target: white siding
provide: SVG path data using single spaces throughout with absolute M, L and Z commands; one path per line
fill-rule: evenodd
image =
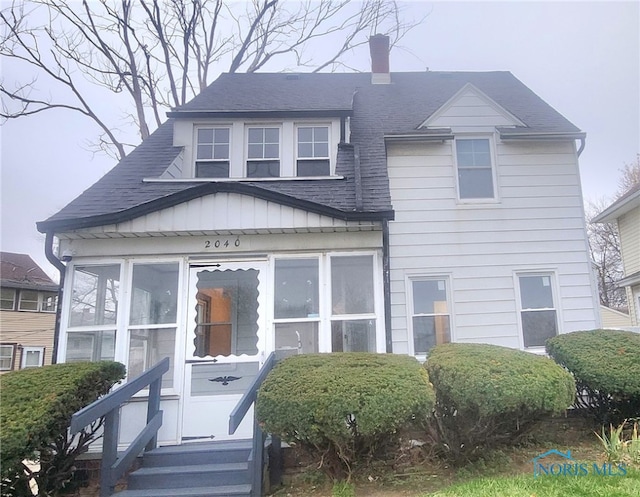
M 462 203 L 456 201 L 456 180 L 451 142 L 416 145 L 405 144 L 389 145 L 388 160 L 392 200 L 396 215 L 390 224 L 391 266 L 391 308 L 394 351 L 405 352 L 411 349 L 406 294 L 408 278 L 423 275 L 448 275 L 451 279 L 452 311 L 452 341 L 496 343 L 512 347 L 521 347 L 518 310 L 519 301 L 515 276 L 517 272 L 537 270 L 555 274 L 557 292 L 556 299 L 561 332 L 595 328 L 598 320 L 586 244 L 581 192 L 574 145 L 570 143 L 532 143 L 508 144 L 497 141 L 497 168 L 498 202 Z
M 104 238 L 133 235 L 147 236 L 151 234 L 210 233 L 242 232 L 263 233 L 275 232 L 330 231 L 364 230 L 372 229 L 372 223 L 349 222 L 297 209 L 246 195 L 230 193 L 218 193 L 201 197 L 121 223 L 86 229 L 73 233 L 61 234 L 61 238 Z
M 621 216 L 617 220 L 620 234 L 622 258 L 623 258 L 624 274 L 627 276 L 637 273 L 640 269 L 640 207 L 637 207 Z M 627 286 L 627 296 L 631 318 L 634 325 L 640 325 L 640 289 L 636 285 L 635 289 Z

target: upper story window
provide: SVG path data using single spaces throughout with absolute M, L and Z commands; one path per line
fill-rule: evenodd
M 2 288 L 0 291 L 0 310 L 14 310 L 15 306 L 15 299 L 16 293 L 14 289 Z
M 247 151 L 246 176 L 250 178 L 273 177 L 280 177 L 280 128 L 276 127 L 249 127 L 247 134 Z
M 202 127 L 197 129 L 196 160 L 196 177 L 203 178 L 229 178 L 230 145 L 230 129 L 225 127 Z
M 472 139 L 455 139 L 459 199 L 463 200 L 470 199 L 491 199 L 495 198 L 494 184 L 494 175 L 492 163 L 492 157 L 490 141 L 488 138 L 476 138 Z
M 18 310 L 22 311 L 45 312 L 55 312 L 57 308 L 57 292 L 41 292 L 34 290 L 20 290 L 18 293 Z M 5 295 L 3 292 L 3 309 L 11 310 L 14 307 L 9 307 L 10 300 L 8 294 L 5 302 Z
M 326 176 L 330 175 L 329 143 L 329 126 L 299 126 L 297 129 L 297 176 Z

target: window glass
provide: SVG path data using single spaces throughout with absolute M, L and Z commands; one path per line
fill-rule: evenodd
M 199 128 L 197 131 L 197 152 L 196 154 L 197 160 L 229 160 L 229 140 L 230 134 L 228 128 Z
M 120 265 L 99 265 L 97 266 L 77 266 L 74 271 L 71 301 L 70 326 L 112 325 L 116 323 L 120 283 Z
M 328 127 L 324 126 L 319 127 L 298 127 L 298 158 L 328 158 L 329 154 L 328 137 Z
M 461 199 L 471 199 L 494 198 L 493 175 L 489 139 L 457 139 L 455 143 L 457 164 L 459 195 Z
M 279 128 L 248 128 L 248 159 L 275 159 L 279 158 Z
M 162 388 L 169 388 L 173 387 L 173 372 L 176 328 L 162 328 L 160 329 L 134 329 L 130 330 L 129 350 L 129 357 L 127 375 L 129 379 L 134 378 L 153 366 L 166 357 L 170 357 L 170 367 L 169 372 L 164 375 L 162 381 Z
M 451 342 L 450 315 L 447 292 L 447 279 L 412 280 L 413 308 L 412 324 L 413 328 L 414 350 L 415 355 L 425 355 L 436 345 Z
M 13 310 L 15 303 L 15 290 L 13 289 L 2 288 L 0 291 L 0 309 L 5 310 Z
M 275 326 L 275 346 L 277 350 L 289 350 L 296 349 L 298 354 L 314 353 L 318 353 L 318 322 L 303 322 L 301 323 L 277 323 Z
M 317 317 L 319 312 L 319 292 L 318 259 L 278 259 L 275 264 L 275 318 L 298 318 Z
M 39 367 L 43 365 L 44 347 L 24 347 L 22 353 L 22 368 L 28 368 Z
M 57 302 L 58 294 L 54 292 L 42 292 L 42 306 L 41 310 L 44 312 L 55 312 L 57 308 Z
M 19 310 L 32 311 L 38 311 L 38 292 L 30 290 L 21 290 L 19 293 Z
M 358 314 L 374 312 L 373 260 L 373 256 L 345 256 L 343 257 L 331 257 L 332 315 Z
M 11 370 L 12 364 L 13 363 L 14 345 L 0 345 L 0 371 L 6 371 Z
M 520 275 L 519 280 L 521 303 L 521 315 L 524 347 L 543 347 L 547 339 L 557 335 L 557 313 L 554 307 L 554 302 L 551 275 Z
M 114 360 L 115 354 L 115 330 L 101 331 L 73 332 L 68 334 L 67 339 L 66 362 Z
M 370 319 L 363 320 L 332 321 L 331 325 L 332 329 L 332 352 L 371 352 L 375 351 L 375 321 Z
M 178 280 L 179 267 L 177 263 L 163 264 L 134 264 L 133 269 L 133 278 L 131 296 L 130 325 L 137 325 L 176 323 Z

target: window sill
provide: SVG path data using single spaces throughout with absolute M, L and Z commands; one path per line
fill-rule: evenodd
M 274 178 L 273 177 L 255 178 L 248 178 L 244 177 L 240 178 L 162 178 L 144 178 L 142 182 L 153 183 L 199 183 L 222 182 L 263 182 L 286 181 L 297 181 L 320 180 L 342 180 L 346 178 L 343 176 L 334 175 L 332 176 L 280 177 Z

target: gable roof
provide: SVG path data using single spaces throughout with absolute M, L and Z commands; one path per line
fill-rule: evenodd
M 30 256 L 26 254 L 7 252 L 0 252 L 0 286 L 7 288 L 36 289 L 57 291 L 57 285 L 40 267 Z
M 573 125 L 508 72 L 422 72 L 418 73 L 392 73 L 390 85 L 372 85 L 370 74 L 290 74 L 280 73 L 224 74 L 190 102 L 169 113 L 170 119 L 95 184 L 56 214 L 37 224 L 41 232 L 75 229 L 124 221 L 197 196 L 222 191 L 234 191 L 289 203 L 308 210 L 312 203 L 318 210 L 347 219 L 387 219 L 393 216 L 386 165 L 385 135 L 415 133 L 419 126 L 466 85 L 471 84 L 526 125 L 507 129 L 509 134 L 558 134 L 570 138 L 582 132 Z M 340 144 L 336 172 L 345 179 L 254 182 L 149 182 L 144 179 L 160 177 L 180 153 L 181 149 L 172 145 L 173 120 L 200 117 L 250 117 L 258 115 L 268 117 L 298 116 L 303 115 L 350 116 L 351 144 Z

